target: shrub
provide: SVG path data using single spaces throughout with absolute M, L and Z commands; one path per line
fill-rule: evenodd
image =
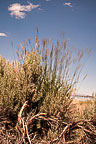
M 32 46 L 31 41 L 29 38 L 24 44 L 20 44 L 21 49 L 20 49 L 16 52 L 18 56 L 18 58 L 17 62 L 12 61 L 14 62 L 11 63 L 1 56 L 0 59 L 0 105 L 4 107 L 8 107 L 14 111 L 18 113 L 18 112 L 25 101 L 28 101 L 29 108 L 27 112 L 28 113 L 32 110 L 34 110 L 34 114 L 36 114 L 40 112 L 44 112 L 45 113 L 49 116 L 53 116 L 59 120 L 63 122 L 64 121 L 69 121 L 70 113 L 69 114 L 70 105 L 71 101 L 72 103 L 71 94 L 72 92 L 74 87 L 78 81 L 79 79 L 80 73 L 82 68 L 81 61 L 84 52 L 83 50 L 78 52 L 78 54 L 77 58 L 74 58 L 72 54 L 73 54 L 73 50 L 67 48 L 67 41 L 62 42 L 64 43 L 59 43 L 59 41 L 55 42 L 54 41 L 49 43 L 49 39 L 44 39 L 41 44 L 38 39 L 38 32 L 37 30 L 36 42 L 35 46 Z M 61 127 L 58 123 L 57 128 L 55 135 L 58 134 L 62 129 L 62 125 Z M 37 127 L 38 123 L 39 122 L 35 121 L 35 127 Z M 44 126 L 44 125 L 41 120 L 39 125 L 43 125 Z M 48 124 L 44 127 L 48 128 Z M 49 130 L 49 136 L 52 131 L 50 132 Z
M 42 71 L 40 63 L 40 57 L 37 52 L 35 52 L 32 50 L 26 54 L 24 52 L 24 56 L 23 58 L 21 63 L 21 61 L 17 63 L 15 62 L 11 62 L 13 63 L 8 62 L 8 61 L 1 57 L 0 64 L 1 68 L 0 75 L 0 105 L 3 105 L 3 107 L 9 107 L 14 110 L 16 111 L 20 110 L 20 109 L 22 105 L 31 95 L 32 90 L 37 84 L 37 82 L 40 76 Z

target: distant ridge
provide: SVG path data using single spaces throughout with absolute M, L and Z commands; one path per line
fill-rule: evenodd
M 76 94 L 71 96 L 73 97 L 71 98 L 76 99 L 82 99 L 85 100 L 83 99 L 90 100 L 94 98 L 94 96 L 88 95 L 79 94 Z
M 86 97 L 90 98 L 94 98 L 94 96 L 86 95 L 76 94 L 78 95 L 74 95 L 74 97 L 85 97 L 88 98 Z

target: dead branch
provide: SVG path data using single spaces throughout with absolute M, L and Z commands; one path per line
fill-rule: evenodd
M 9 121 L 4 118 L 3 117 L 0 121 L 0 142 L 1 144 L 6 143 L 19 143 L 17 144 L 25 143 L 23 144 L 27 143 L 28 142 L 30 144 L 34 143 L 39 144 L 59 144 L 78 144 L 82 142 L 82 144 L 84 140 L 87 140 L 94 144 L 96 143 L 96 126 L 94 126 L 94 124 L 95 122 L 91 120 L 80 120 L 74 121 L 70 123 L 63 122 L 57 118 L 49 117 L 44 113 L 39 113 L 35 115 L 34 116 L 32 112 L 30 116 L 30 114 L 25 117 L 23 115 L 24 110 L 28 107 L 28 101 L 26 101 L 21 108 L 21 109 L 18 115 L 18 119 L 16 127 L 12 127 L 10 124 L 10 121 Z M 35 118 L 37 120 L 41 120 L 46 121 L 50 124 L 51 128 L 51 129 L 57 130 L 57 129 L 56 125 L 60 126 L 61 124 L 63 129 L 57 138 L 56 138 L 51 141 L 50 141 L 46 139 L 40 139 L 38 138 L 36 133 L 32 132 L 30 134 L 30 125 L 32 126 L 34 123 Z M 70 141 L 70 138 L 68 137 L 71 137 L 73 131 L 80 129 L 83 133 L 82 137 L 80 136 L 77 141 L 75 139 Z M 6 122 L 7 123 L 11 126 L 7 127 L 10 128 L 7 130 L 5 126 Z M 68 140 L 69 138 L 69 142 Z M 27 139 L 27 142 L 26 141 Z
M 23 105 L 18 115 L 18 122 L 20 126 L 22 122 L 22 115 L 23 111 L 27 106 L 28 108 L 28 103 L 27 105 L 28 101 L 26 101 Z

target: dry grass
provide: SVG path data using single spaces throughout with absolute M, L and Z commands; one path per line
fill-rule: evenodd
M 86 110 L 86 106 L 87 107 L 90 109 L 91 108 L 93 104 L 93 100 L 85 100 L 87 101 L 78 100 L 74 99 L 72 102 L 71 107 L 72 105 L 73 110 L 71 110 L 75 112 L 72 114 L 76 115 L 74 116 L 78 118 L 78 116 L 81 118 L 83 118 L 84 111 Z
M 23 116 L 24 110 L 29 106 L 27 105 L 28 101 L 26 101 L 23 105 L 18 115 L 18 119 L 15 126 L 11 124 L 13 123 L 7 119 L 4 118 L 4 114 L 2 110 L 3 118 L 1 114 L 0 127 L 0 140 L 1 144 L 8 144 L 6 143 L 15 144 L 27 144 L 25 143 L 32 144 L 43 144 L 41 143 L 48 144 L 86 144 L 95 144 L 96 140 L 96 122 L 88 120 L 76 120 L 72 122 L 68 123 L 67 123 L 56 118 L 48 117 L 47 114 L 43 113 L 39 113 L 33 116 L 31 111 L 31 116 L 30 114 L 25 117 Z M 55 138 L 51 139 L 48 138 L 48 135 L 46 135 L 42 137 L 35 132 L 32 132 L 30 128 L 34 125 L 34 121 L 35 119 L 38 120 L 42 119 L 40 120 L 46 121 L 49 123 L 51 131 L 53 129 L 57 130 L 56 126 L 58 123 L 61 127 L 62 124 L 62 130 Z M 44 132 L 43 126 L 42 129 Z

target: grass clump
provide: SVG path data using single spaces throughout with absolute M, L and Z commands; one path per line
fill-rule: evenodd
M 50 42 L 49 41 L 48 39 L 44 39 L 41 43 L 38 39 L 38 32 L 37 30 L 36 42 L 35 46 L 33 46 L 30 39 L 24 43 L 20 45 L 21 49 L 20 47 L 17 52 L 18 58 L 17 63 L 16 61 L 11 63 L 1 56 L 0 59 L 0 106 L 4 108 L 9 108 L 18 114 L 23 104 L 27 101 L 29 106 L 28 110 L 25 115 L 27 115 L 32 111 L 34 116 L 35 115 L 39 113 L 45 113 L 48 115 L 47 116 L 56 118 L 56 119 L 61 122 L 57 124 L 55 129 L 51 131 L 50 127 L 47 122 L 45 122 L 42 120 L 35 120 L 34 125 L 32 128 L 33 131 L 40 130 L 43 126 L 44 128 L 49 140 L 50 139 L 54 138 L 59 134 L 60 134 L 64 126 L 63 121 L 67 121 L 65 122 L 71 121 L 70 116 L 70 105 L 72 101 L 71 96 L 73 89 L 77 82 L 78 82 L 81 70 L 82 69 L 81 60 L 83 56 L 84 51 L 79 51 L 76 58 L 73 57 L 73 50 L 67 48 L 67 41 L 65 41 L 61 43 L 59 41 L 55 42 L 54 41 Z

